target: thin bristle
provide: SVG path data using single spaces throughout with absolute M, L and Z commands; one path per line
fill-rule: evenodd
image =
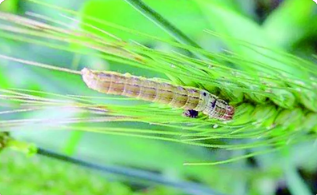
M 65 72 L 73 74 L 81 75 L 81 72 L 65 68 L 58 67 L 41 63 L 36 62 L 32 61 L 25 60 L 4 55 L 1 55 L 0 53 L 0 58 L 12 61 L 21 63 L 25 65 L 28 65 L 42 68 L 52 70 L 58 71 Z

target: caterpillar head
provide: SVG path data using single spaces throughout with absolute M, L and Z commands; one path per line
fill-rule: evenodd
M 89 87 L 91 87 L 91 83 L 92 83 L 95 77 L 95 76 L 92 71 L 87 68 L 83 68 L 81 71 L 82 76 L 83 80 L 87 85 Z
M 87 68 L 83 68 L 81 71 L 83 81 L 84 81 L 87 86 L 91 89 L 96 90 L 100 92 L 102 92 L 102 88 L 101 83 L 100 83 L 97 75 L 91 70 Z

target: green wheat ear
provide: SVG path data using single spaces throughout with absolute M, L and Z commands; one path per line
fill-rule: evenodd
M 51 105 L 51 101 L 56 101 L 55 107 L 65 107 L 63 100 L 78 110 L 79 116 L 85 111 L 85 115 L 74 122 L 73 118 L 65 119 L 64 124 L 69 129 L 78 129 L 95 132 L 164 140 L 200 146 L 222 148 L 230 150 L 268 146 L 278 148 L 286 144 L 295 143 L 305 140 L 315 138 L 315 134 L 302 133 L 309 131 L 316 132 L 317 126 L 317 97 L 316 74 L 312 63 L 284 52 L 255 45 L 235 40 L 245 49 L 251 49 L 258 58 L 249 59 L 236 53 L 212 53 L 191 45 L 184 45 L 150 36 L 87 16 L 79 23 L 85 28 L 76 30 L 67 28 L 67 25 L 43 16 L 32 14 L 33 17 L 55 23 L 57 25 L 50 25 L 15 15 L 0 13 L 0 19 L 11 22 L 6 26 L 1 26 L 0 37 L 40 45 L 60 50 L 73 52 L 77 54 L 86 55 L 120 63 L 139 69 L 148 70 L 167 77 L 176 84 L 199 87 L 207 90 L 229 101 L 237 110 L 232 121 L 224 122 L 208 119 L 202 116 L 197 119 L 182 118 L 180 110 L 173 110 L 165 106 L 153 104 L 134 104 L 132 99 L 116 99 L 121 104 L 100 103 L 92 97 L 77 96 L 76 97 L 22 89 L 17 89 L 0 92 L 12 101 L 27 102 L 31 100 L 25 97 L 32 97 L 40 109 Z M 165 52 L 146 47 L 139 44 L 125 42 L 95 26 L 91 26 L 90 22 L 141 36 L 146 36 L 170 45 L 176 48 L 188 50 L 203 58 L 188 57 L 176 52 Z M 26 64 L 72 73 L 76 73 L 76 71 L 64 69 L 1 55 L 2 58 Z M 159 131 L 145 128 L 135 129 L 121 125 L 122 121 L 145 123 L 155 125 Z M 117 128 L 107 128 L 97 125 L 92 128 L 88 116 L 92 117 L 99 122 L 116 122 Z M 69 15 L 64 17 L 70 20 L 79 13 L 68 10 L 52 8 Z M 255 142 L 232 144 L 231 140 L 250 139 L 251 137 Z M 7 127 L 24 124 L 16 121 L 7 121 Z M 112 102 L 112 98 L 104 95 L 105 102 Z M 222 139 L 228 142 L 218 143 L 215 139 Z M 96 111 L 107 115 L 99 116 Z M 82 125 L 75 127 L 69 124 L 75 124 Z M 223 39 L 230 39 L 227 37 L 219 36 Z M 72 47 L 60 43 L 70 44 Z M 58 41 L 59 43 L 49 41 L 51 40 Z M 83 122 L 88 127 L 82 126 Z

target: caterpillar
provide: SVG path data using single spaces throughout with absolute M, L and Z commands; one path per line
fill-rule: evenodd
M 184 115 L 190 117 L 194 118 L 198 116 L 198 112 L 201 112 L 210 118 L 214 118 L 220 120 L 231 120 L 234 114 L 234 108 L 225 101 L 212 94 L 205 90 L 191 87 L 176 86 L 169 83 L 156 81 L 152 79 L 149 79 L 128 74 L 123 74 L 107 71 L 94 71 L 84 67 L 81 71 L 83 80 L 88 87 L 101 93 L 119 95 L 136 98 L 142 100 L 160 103 L 169 105 L 175 108 L 181 108 L 185 110 Z

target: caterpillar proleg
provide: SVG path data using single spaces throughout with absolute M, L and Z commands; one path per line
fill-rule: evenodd
M 129 97 L 133 97 L 138 99 L 170 105 L 172 107 L 186 109 L 186 115 L 190 117 L 196 117 L 199 111 L 212 118 L 223 120 L 231 120 L 234 114 L 234 108 L 225 101 L 212 94 L 205 90 L 191 87 L 176 86 L 165 82 L 154 81 L 154 80 L 136 76 L 107 71 L 93 71 L 87 68 L 81 70 L 83 80 L 87 86 L 92 89 L 102 93 L 120 95 Z

